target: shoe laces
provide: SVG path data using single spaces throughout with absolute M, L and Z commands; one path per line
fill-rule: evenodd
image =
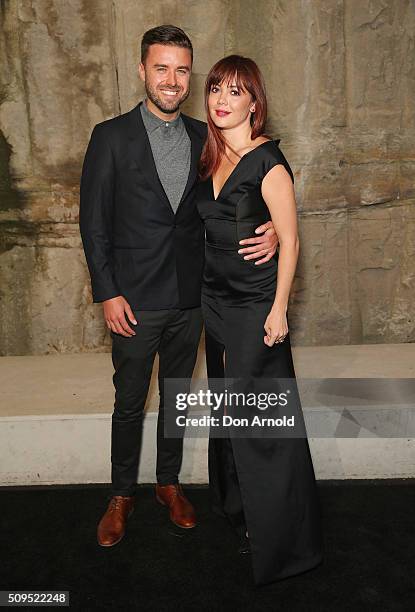
M 123 498 L 121 497 L 113 497 L 110 502 L 110 505 L 109 510 L 112 511 L 120 510 L 122 508 L 123 504 Z
M 180 483 L 179 485 L 179 483 L 174 486 L 174 497 L 183 497 L 184 495 L 183 490 Z

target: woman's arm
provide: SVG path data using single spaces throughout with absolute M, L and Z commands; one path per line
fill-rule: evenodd
M 279 164 L 267 173 L 262 183 L 262 195 L 269 209 L 272 221 L 278 235 L 280 246 L 278 264 L 277 287 L 274 303 L 264 326 L 267 335 L 263 340 L 268 346 L 272 346 L 275 342 L 282 341 L 288 333 L 288 327 L 286 315 L 290 291 L 296 268 L 299 251 L 299 243 L 297 223 L 297 214 L 294 187 L 290 176 L 284 166 Z

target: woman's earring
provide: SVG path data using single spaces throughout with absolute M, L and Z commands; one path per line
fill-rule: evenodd
M 253 113 L 255 112 L 255 107 L 254 107 L 250 109 L 250 112 Z

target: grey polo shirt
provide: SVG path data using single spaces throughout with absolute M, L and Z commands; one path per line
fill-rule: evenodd
M 176 212 L 189 177 L 191 158 L 191 142 L 180 114 L 173 121 L 164 121 L 149 111 L 145 100 L 140 107 L 141 114 L 149 139 L 158 175 L 174 212 Z

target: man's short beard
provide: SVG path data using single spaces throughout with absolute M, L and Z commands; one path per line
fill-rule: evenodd
M 179 100 L 175 102 L 175 106 L 173 107 L 167 106 L 158 96 L 156 91 L 150 87 L 150 86 L 146 79 L 145 84 L 146 93 L 149 100 L 162 112 L 166 114 L 172 114 L 176 113 L 180 106 L 188 97 L 190 93 L 190 87 Z

